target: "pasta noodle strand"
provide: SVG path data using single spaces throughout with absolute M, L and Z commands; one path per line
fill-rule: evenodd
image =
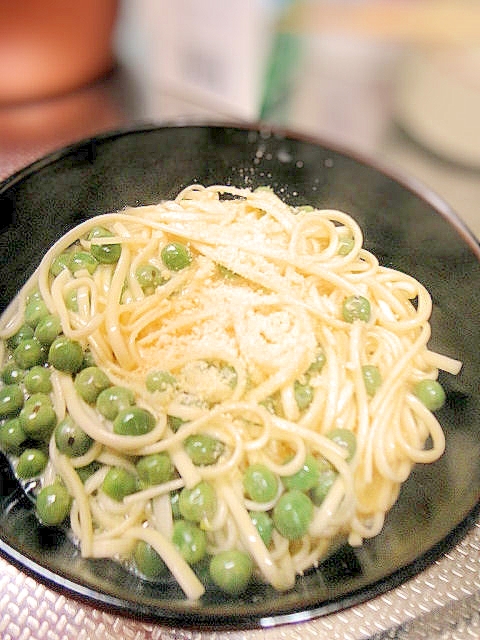
M 24 353 L 22 370 L 39 365 L 49 375 L 49 385 L 39 394 L 21 382 L 22 403 L 50 403 L 55 423 L 33 435 L 49 454 L 45 468 L 39 472 L 37 494 L 61 484 L 70 496 L 69 514 L 72 536 L 85 558 L 112 558 L 146 579 L 139 555 L 144 546 L 154 561 L 158 555 L 190 600 L 200 599 L 206 589 L 195 572 L 200 560 L 233 552 L 248 555 L 256 575 L 282 592 L 293 587 L 296 576 L 316 566 L 343 540 L 354 546 L 379 533 L 415 463 L 433 463 L 445 451 L 445 435 L 434 413 L 440 405 L 423 400 L 417 386 L 427 382 L 440 397 L 439 370 L 456 375 L 462 362 L 430 349 L 432 300 L 427 290 L 411 276 L 381 264 L 365 247 L 360 225 L 346 212 L 284 203 L 271 189 L 195 184 L 183 189 L 174 200 L 95 216 L 69 231 L 47 251 L 39 267 L 0 319 L 0 350 L 3 366 L 18 365 L 23 353 L 17 344 L 25 325 L 40 354 L 32 366 Z M 59 332 L 51 337 L 35 314 L 44 306 L 43 314 L 59 322 Z M 59 339 L 72 349 L 55 359 L 54 345 Z M 79 349 L 82 361 L 71 363 Z M 0 416 L 0 429 L 10 416 Z M 17 451 L 11 457 L 19 465 Z

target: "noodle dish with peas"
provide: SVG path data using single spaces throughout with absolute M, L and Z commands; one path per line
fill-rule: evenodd
M 409 275 L 380 265 L 375 256 L 364 248 L 361 228 L 347 212 L 286 204 L 270 189 L 191 185 L 172 200 L 93 217 L 69 231 L 49 249 L 38 268 L 3 315 L 1 322 L 0 447 L 8 456 L 19 480 L 31 489 L 38 519 L 46 526 L 64 526 L 84 558 L 112 558 L 146 581 L 176 580 L 188 600 L 198 600 L 207 589 L 218 589 L 230 596 L 242 593 L 256 579 L 281 592 L 292 588 L 298 575 L 320 564 L 341 540 L 355 547 L 378 534 L 414 464 L 435 462 L 445 450 L 444 432 L 435 415 L 446 399 L 437 372 L 459 373 L 461 362 L 429 350 L 431 299 L 426 287 Z

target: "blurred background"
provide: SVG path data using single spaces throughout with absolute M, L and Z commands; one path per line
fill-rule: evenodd
M 447 201 L 479 238 L 480 225 L 480 0 L 244 0 L 240 3 L 219 0 L 12 0 L 0 1 L 0 181 L 46 153 L 96 133 L 147 123 L 198 122 L 260 122 L 320 138 L 325 142 L 359 152 L 417 179 Z

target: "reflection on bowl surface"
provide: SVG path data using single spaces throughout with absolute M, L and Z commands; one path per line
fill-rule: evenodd
M 437 415 L 446 433 L 446 452 L 437 462 L 415 468 L 388 517 L 382 533 L 355 549 L 344 545 L 316 569 L 297 579 L 295 587 L 284 593 L 275 592 L 270 586 L 256 584 L 235 601 L 210 589 L 196 606 L 190 605 L 174 582 L 159 587 L 136 577 L 111 561 L 82 559 L 67 537 L 37 523 L 30 503 L 19 490 L 6 462 L 0 465 L 0 550 L 35 576 L 103 607 L 176 625 L 204 627 L 252 627 L 305 619 L 342 609 L 390 589 L 410 577 L 452 546 L 472 523 L 480 491 L 480 458 L 477 339 L 480 302 L 471 294 L 480 284 L 479 250 L 476 242 L 445 204 L 429 193 L 343 150 L 327 148 L 320 142 L 267 130 L 213 126 L 178 126 L 140 129 L 109 134 L 80 143 L 40 161 L 9 179 L 0 188 L 0 310 L 6 307 L 54 241 L 72 227 L 94 215 L 173 198 L 184 187 L 195 182 L 203 185 L 226 184 L 241 187 L 271 186 L 280 197 L 291 205 L 311 204 L 319 208 L 341 209 L 355 218 L 364 232 L 365 247 L 379 258 L 380 263 L 411 274 L 426 286 L 433 298 L 432 349 L 464 362 L 459 376 L 440 375 L 448 400 Z

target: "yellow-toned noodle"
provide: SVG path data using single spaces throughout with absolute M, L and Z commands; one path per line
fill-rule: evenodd
M 289 206 L 270 190 L 191 185 L 171 201 L 96 216 L 68 232 L 46 254 L 40 266 L 4 314 L 0 330 L 3 363 L 14 359 L 6 343 L 23 325 L 29 297 L 37 288 L 49 312 L 60 320 L 62 335 L 79 343 L 115 387 L 126 387 L 133 393 L 136 405 L 153 416 L 153 426 L 142 433 L 122 433 L 94 402 L 85 400 L 77 391 L 74 372 L 51 369 L 51 400 L 58 422 L 70 418 L 93 441 L 89 450 L 70 457 L 60 450 L 55 434 L 49 436 L 49 463 L 39 486 L 58 476 L 71 495 L 70 528 L 84 557 L 113 557 L 129 566 L 138 541 L 149 544 L 161 557 L 189 599 L 200 598 L 205 588 L 173 537 L 177 520 L 173 499 L 206 483 L 215 495 L 215 511 L 197 520 L 210 555 L 236 548 L 250 554 L 258 576 L 280 591 L 293 587 L 297 575 L 318 564 L 342 538 L 355 545 L 378 534 L 414 464 L 434 462 L 444 451 L 445 436 L 434 414 L 417 397 L 414 386 L 423 379 L 436 380 L 439 368 L 456 375 L 460 362 L 429 350 L 431 299 L 425 288 L 411 276 L 383 266 L 363 246 L 362 230 L 349 214 L 341 211 Z M 275 510 L 288 493 L 302 492 L 312 511 L 301 535 L 282 530 Z M 74 251 L 92 252 L 102 247 L 120 248 L 118 259 L 98 263 L 93 270 L 51 269 L 58 258 Z M 167 478 L 151 485 L 139 476 L 139 460 L 167 453 L 173 470 Z M 244 480 L 247 469 L 258 466 L 269 471 L 277 481 L 266 500 L 253 498 Z M 106 494 L 105 481 L 111 469 L 121 469 L 137 479 L 136 489 L 119 499 Z M 188 444 L 199 437 L 215 443 L 213 459 L 195 459 Z M 346 299 L 368 300 L 369 314 L 348 318 L 342 309 Z M 189 258 L 180 264 L 169 263 L 161 252 L 174 242 Z M 254 522 L 259 513 L 271 521 L 273 529 L 265 538 Z M 151 387 L 148 376 L 160 372 L 171 377 L 165 386 Z M 314 484 L 302 486 L 307 461 L 314 460 Z M 367 385 L 365 367 L 378 375 L 373 389 Z M 138 274 L 143 268 L 153 276 L 146 284 Z M 319 498 L 320 478 L 331 482 Z M 81 472 L 91 466 L 90 477 L 81 479 Z M 354 439 L 353 451 L 341 438 Z M 108 233 L 92 234 L 99 227 Z

